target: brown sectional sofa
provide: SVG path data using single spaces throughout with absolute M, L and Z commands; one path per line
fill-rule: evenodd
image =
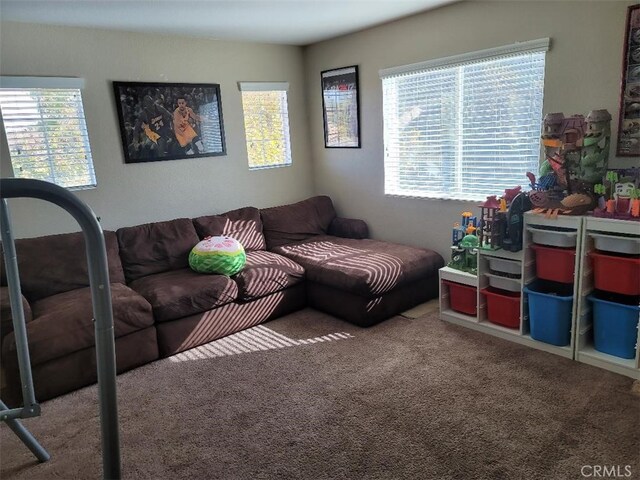
M 121 228 L 116 232 L 105 232 L 113 302 L 117 363 L 119 372 L 180 352 L 310 305 L 361 326 L 369 326 L 437 295 L 437 271 L 444 263 L 442 257 L 433 251 L 367 239 L 369 230 L 363 221 L 337 217 L 331 199 L 320 195 L 294 204 L 259 210 L 247 207 L 222 214 Z M 83 240 L 81 233 L 16 240 L 28 335 L 37 399 L 43 400 L 95 382 L 95 354 L 91 302 Z M 233 277 L 197 274 L 188 267 L 188 253 L 197 242 L 208 235 L 228 235 L 240 240 L 248 254 L 244 269 Z M 3 367 L 7 381 L 1 396 L 12 403 L 18 403 L 19 383 L 6 280 L 2 269 L 0 291 L 2 350 Z

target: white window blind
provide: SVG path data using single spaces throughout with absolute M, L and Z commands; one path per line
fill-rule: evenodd
M 550 40 L 546 39 L 423 63 L 382 70 L 385 162 L 385 193 L 390 195 L 467 200 L 480 200 L 526 182 L 525 172 L 537 170 L 539 161 L 545 58 Z
M 96 181 L 81 96 L 82 79 L 68 78 L 22 77 L 1 77 L 0 82 L 0 107 L 12 164 L 15 177 L 45 180 L 70 189 L 80 189 L 96 187 Z
M 257 169 L 291 165 L 291 157 L 289 123 L 287 99 L 288 84 L 283 82 L 242 82 L 238 84 L 242 94 L 242 99 L 249 168 Z

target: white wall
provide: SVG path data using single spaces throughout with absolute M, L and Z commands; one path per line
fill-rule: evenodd
M 452 226 L 463 210 L 479 211 L 474 204 L 465 202 L 403 198 L 384 196 L 382 97 L 381 84 L 378 73 L 380 69 L 546 37 L 551 37 L 552 45 L 547 56 L 543 112 L 587 113 L 592 109 L 607 108 L 614 118 L 612 139 L 616 136 L 622 52 L 626 11 L 629 1 L 546 2 L 534 1 L 493 2 L 475 1 L 455 4 L 374 28 L 307 47 L 305 56 L 312 151 L 316 194 L 329 194 L 342 214 L 367 220 L 375 238 L 433 248 L 448 259 Z M 355 64 L 359 65 L 362 149 L 324 149 L 321 102 L 320 71 Z M 637 164 L 637 160 L 611 159 L 610 166 L 620 168 Z
M 0 71 L 1 75 L 76 76 L 85 78 L 86 82 L 83 98 L 98 185 L 96 189 L 78 192 L 79 197 L 88 203 L 100 217 L 104 228 L 110 229 L 147 222 L 217 213 L 247 205 L 262 207 L 291 202 L 310 196 L 313 190 L 309 152 L 302 48 L 297 47 L 196 39 L 192 38 L 3 22 L 0 27 Z M 131 81 L 209 83 L 220 83 L 227 151 L 227 156 L 133 164 L 124 163 L 111 81 Z M 259 171 L 248 171 L 241 101 L 237 81 L 290 81 L 289 102 L 293 166 Z M 36 200 L 11 200 L 10 205 L 16 238 L 79 230 L 79 228 L 67 213 L 48 203 Z M 1 134 L 0 157 L 2 177 L 12 176 L 6 138 Z

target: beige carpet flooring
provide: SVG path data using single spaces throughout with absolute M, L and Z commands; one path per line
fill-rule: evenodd
M 118 377 L 123 473 L 127 479 L 580 479 L 583 465 L 629 465 L 635 479 L 640 477 L 640 399 L 631 379 L 439 321 L 434 313 L 414 320 L 399 316 L 369 329 L 360 329 L 308 308 L 266 324 L 240 337 L 147 365 Z M 95 385 L 42 404 L 42 417 L 24 422 L 53 456 L 48 463 L 38 464 L 4 424 L 0 429 L 0 478 L 5 479 L 79 479 L 100 478 L 101 467 Z

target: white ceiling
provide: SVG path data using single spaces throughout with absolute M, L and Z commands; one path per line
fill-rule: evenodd
M 305 45 L 359 30 L 418 12 L 444 5 L 459 0 L 110 0 L 0 0 L 0 16 L 1 20 L 36 23 L 208 37 L 219 39 L 300 45 Z

